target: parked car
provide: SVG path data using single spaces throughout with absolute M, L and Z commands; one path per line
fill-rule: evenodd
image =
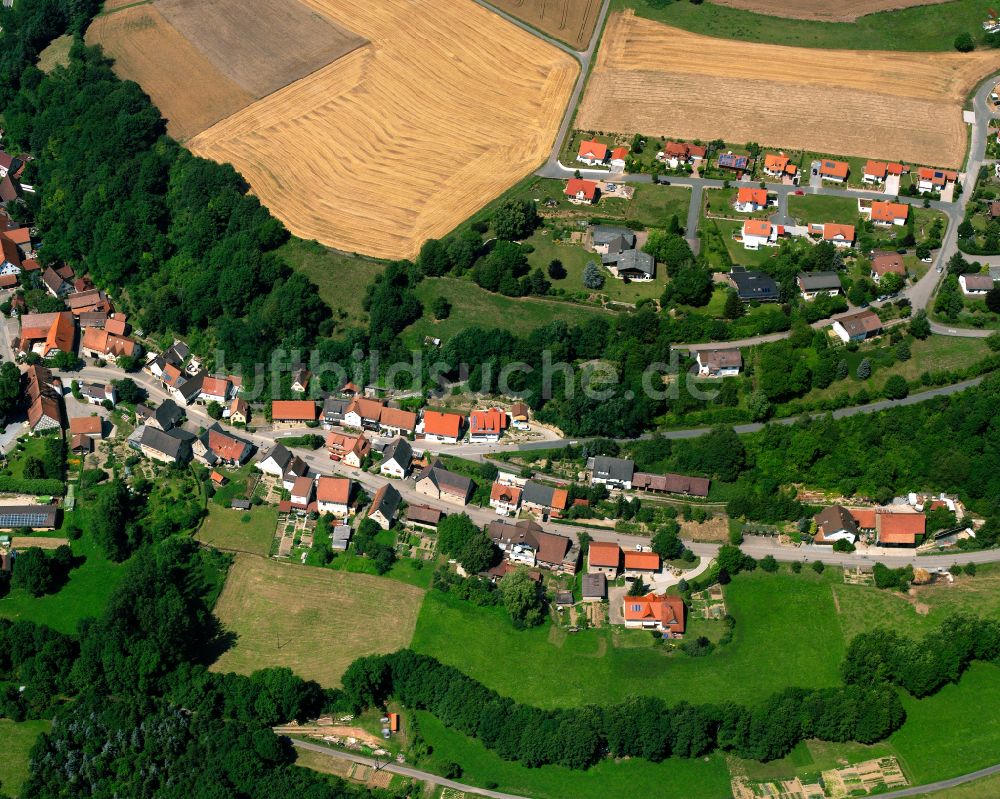
M 922 258 L 921 261 L 923 263 L 930 263 L 934 260 L 930 257 L 925 257 L 927 258 Z
M 804 196 L 805 192 L 804 191 L 800 189 L 801 190 L 796 190 L 794 193 L 795 196 Z

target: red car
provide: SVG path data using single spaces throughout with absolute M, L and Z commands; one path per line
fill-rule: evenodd
M 795 196 L 804 196 L 804 191 L 802 190 L 796 190 L 794 193 Z

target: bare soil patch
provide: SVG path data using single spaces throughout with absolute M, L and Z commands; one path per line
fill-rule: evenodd
M 967 139 L 961 108 L 968 91 L 997 65 L 994 52 L 930 53 L 833 51 L 741 42 L 693 34 L 623 12 L 613 16 L 609 21 L 591 79 L 579 111 L 577 125 L 583 129 L 744 142 L 829 153 L 883 158 L 955 168 L 963 162 Z
M 141 5 L 96 17 L 87 32 L 87 43 L 101 45 L 107 54 L 115 59 L 114 71 L 121 78 L 136 81 L 151 98 L 167 121 L 168 132 L 177 139 L 184 140 L 253 102 L 254 97 L 224 75 L 171 25 L 164 18 L 153 5 Z
M 233 164 L 244 175 L 257 195 L 297 235 L 346 251 L 390 258 L 413 257 L 425 239 L 442 236 L 480 207 L 538 167 L 550 149 L 578 69 L 573 58 L 469 0 L 383 0 L 364 4 L 345 0 L 305 0 L 309 6 L 369 40 L 369 44 L 231 116 L 191 140 L 190 147 L 198 155 Z
M 287 666 L 306 679 L 313 679 L 327 687 L 337 686 L 346 667 L 358 657 L 394 651 L 410 643 L 424 592 L 420 589 L 384 578 L 283 563 L 251 555 L 237 555 L 214 611 L 225 627 L 237 636 L 235 644 L 216 661 L 212 670 L 245 674 L 270 666 Z
M 828 22 L 850 22 L 869 14 L 917 6 L 941 4 L 942 0 L 847 0 L 834 4 L 812 0 L 712 0 L 716 4 L 767 15 Z
M 296 0 L 254 0 L 251 7 L 243 0 L 155 0 L 155 7 L 171 25 L 224 75 L 257 100 L 327 65 L 364 44 L 365 40 L 324 15 Z
M 490 0 L 491 4 L 551 36 L 565 42 L 578 50 L 585 50 L 593 33 L 602 0 Z

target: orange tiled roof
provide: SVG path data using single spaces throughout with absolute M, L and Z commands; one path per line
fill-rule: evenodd
M 908 205 L 903 203 L 896 203 L 884 201 L 873 201 L 871 208 L 871 217 L 873 221 L 879 221 L 892 222 L 896 219 L 901 219 L 906 220 L 908 216 Z
M 315 420 L 317 416 L 317 406 L 315 402 L 310 400 L 273 400 L 272 405 L 272 421 L 306 421 Z
M 766 220 L 746 220 L 743 225 L 743 236 L 747 235 L 764 237 L 769 237 L 772 229 L 772 224 Z
M 425 434 L 457 438 L 460 432 L 463 419 L 462 415 L 433 411 L 425 411 L 423 417 Z
M 601 160 L 605 159 L 609 150 L 605 144 L 595 141 L 585 141 L 580 144 L 578 152 L 579 157 Z
M 618 567 L 621 561 L 621 550 L 618 544 L 611 542 L 600 542 L 594 541 L 589 544 L 588 559 L 589 565 L 593 567 Z
M 574 197 L 581 193 L 587 200 L 592 200 L 596 197 L 597 183 L 593 181 L 577 178 L 572 178 L 568 180 L 564 193 L 568 196 Z
M 661 564 L 660 557 L 657 553 L 647 552 L 624 551 L 624 565 L 626 570 L 647 570 L 654 571 L 659 569 Z
M 747 203 L 754 203 L 762 206 L 767 204 L 767 189 L 746 187 L 739 187 L 737 195 L 737 202 L 742 204 Z
M 680 596 L 666 595 L 659 595 L 652 593 L 639 597 L 625 597 L 623 604 L 624 618 L 628 621 L 655 621 L 674 632 L 683 633 L 685 628 L 685 609 L 683 601 Z
M 347 478 L 342 478 L 325 476 L 321 476 L 318 481 L 316 492 L 316 497 L 319 502 L 326 502 L 340 504 L 347 504 L 350 498 L 351 484 L 351 480 Z

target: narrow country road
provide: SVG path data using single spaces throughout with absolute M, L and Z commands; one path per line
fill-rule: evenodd
M 329 757 L 355 762 L 374 768 L 380 768 L 385 771 L 459 791 L 495 799 L 528 799 L 527 797 L 466 785 L 437 775 L 394 763 L 385 764 L 377 763 L 374 759 L 363 756 L 332 749 L 322 745 L 296 739 L 291 739 L 292 744 L 298 748 L 322 754 Z

